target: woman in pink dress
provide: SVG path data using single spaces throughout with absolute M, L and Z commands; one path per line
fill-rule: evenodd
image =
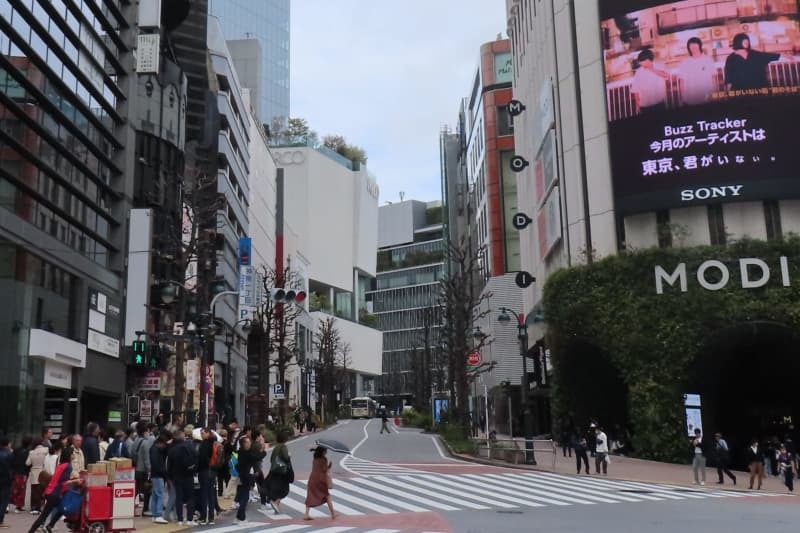
M 330 490 L 332 487 L 331 464 L 327 458 L 327 449 L 319 445 L 314 451 L 314 456 L 312 466 L 312 471 L 309 478 L 307 488 L 307 497 L 305 502 L 306 508 L 304 519 L 311 520 L 310 511 L 312 507 L 316 507 L 326 503 L 329 509 L 332 519 L 336 518 L 332 500 L 330 494 Z

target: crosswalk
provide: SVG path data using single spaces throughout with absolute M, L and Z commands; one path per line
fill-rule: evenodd
M 531 473 L 523 472 L 513 473 L 447 474 L 415 473 L 335 479 L 331 493 L 337 512 L 343 516 L 388 515 L 404 513 L 442 512 L 464 510 L 503 510 L 644 502 L 694 500 L 701 499 L 766 497 L 774 494 L 702 488 L 693 489 L 663 484 L 615 480 L 596 477 L 577 477 L 545 472 Z M 306 481 L 300 480 L 292 484 L 290 496 L 282 501 L 282 514 L 276 515 L 270 511 L 251 509 L 254 519 L 276 521 L 300 518 L 305 510 Z M 311 516 L 317 518 L 327 517 L 327 510 L 320 509 L 311 510 Z M 239 531 L 235 529 L 223 528 L 210 531 L 220 533 Z M 328 533 L 339 531 L 326 529 Z
M 276 525 L 264 528 L 264 524 L 254 524 L 230 526 L 220 528 L 201 530 L 205 533 L 247 533 L 251 532 L 254 533 L 346 533 L 415 533 L 406 529 L 402 530 L 387 528 L 363 528 L 344 526 L 338 526 L 316 527 L 309 525 L 299 524 Z M 439 533 L 430 531 L 422 531 L 418 533 Z
M 351 473 L 364 476 L 385 475 L 396 475 L 420 473 L 425 473 L 421 471 L 409 468 L 371 461 L 349 455 L 345 455 L 339 463 L 343 469 Z

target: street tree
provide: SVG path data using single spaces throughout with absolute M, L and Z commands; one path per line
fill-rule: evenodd
M 442 320 L 440 331 L 443 354 L 446 360 L 452 404 L 450 408 L 451 420 L 461 427 L 466 438 L 468 427 L 468 409 L 469 381 L 467 361 L 467 355 L 470 350 L 482 348 L 487 342 L 487 338 L 474 336 L 476 323 L 489 314 L 488 305 L 484 311 L 482 304 L 491 294 L 479 291 L 479 281 L 482 275 L 481 261 L 483 248 L 474 246 L 469 237 L 464 237 L 460 241 L 448 243 L 448 267 L 447 272 L 440 281 L 440 309 Z
M 314 334 L 314 346 L 317 351 L 318 361 L 316 380 L 318 390 L 322 396 L 321 403 L 326 413 L 334 412 L 336 408 L 336 393 L 337 387 L 341 389 L 344 377 L 351 363 L 349 355 L 351 349 L 350 345 L 343 340 L 337 327 L 335 317 L 329 316 L 319 322 L 317 330 Z

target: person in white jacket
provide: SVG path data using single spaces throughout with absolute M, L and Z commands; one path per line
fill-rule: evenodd
M 607 475 L 608 458 L 609 450 L 608 439 L 601 426 L 597 426 L 595 429 L 595 441 L 596 445 L 595 454 L 595 463 L 596 473 L 600 474 L 602 463 L 602 471 L 603 475 Z

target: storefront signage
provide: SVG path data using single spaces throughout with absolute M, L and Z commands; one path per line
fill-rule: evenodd
M 791 286 L 788 258 L 783 256 L 779 258 L 779 263 L 771 269 L 767 262 L 758 258 L 742 258 L 738 260 L 737 264 L 739 271 L 738 282 L 742 289 L 753 289 L 765 286 L 770 280 L 775 270 L 779 271 L 783 288 Z M 731 270 L 727 264 L 721 261 L 712 259 L 705 261 L 698 266 L 696 273 L 696 279 L 701 288 L 711 291 L 716 291 L 725 288 L 731 281 Z M 686 263 L 679 263 L 671 273 L 659 265 L 655 265 L 655 284 L 657 294 L 664 294 L 665 286 L 676 287 L 682 292 L 688 292 L 688 276 Z
M 87 348 L 115 358 L 119 358 L 120 342 L 115 337 L 119 335 L 119 306 L 110 302 L 107 295 L 95 289 L 89 289 L 89 314 L 87 340 Z
M 58 363 L 53 361 L 45 360 L 44 375 L 44 383 L 46 386 L 64 389 L 71 389 L 72 368 L 70 366 Z
M 87 347 L 92 350 L 114 357 L 119 357 L 120 344 L 118 340 L 98 332 L 90 329 L 87 336 Z
M 161 389 L 161 371 L 147 371 L 144 376 L 138 377 L 136 381 L 136 388 L 140 391 L 157 391 Z

